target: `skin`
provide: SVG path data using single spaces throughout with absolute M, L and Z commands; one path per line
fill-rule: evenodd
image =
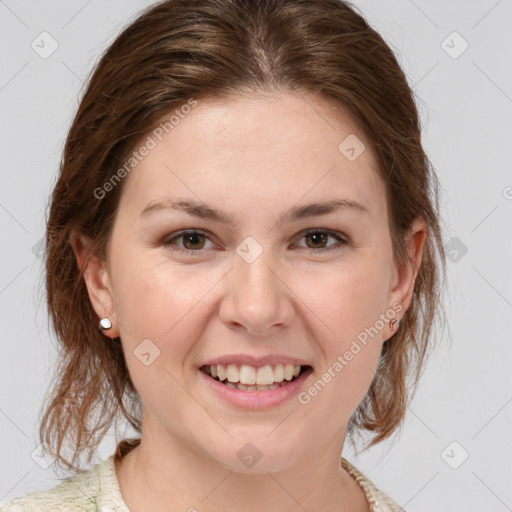
M 123 496 L 131 512 L 174 510 L 223 511 L 369 511 L 369 506 L 359 485 L 339 466 L 348 420 L 366 394 L 376 371 L 383 342 L 394 334 L 388 324 L 306 405 L 294 398 L 267 410 L 245 411 L 221 400 L 198 378 L 197 369 L 205 360 L 228 353 L 283 354 L 303 358 L 315 369 L 301 389 L 306 390 L 349 348 L 358 335 L 398 303 L 402 308 L 395 318 L 402 318 L 410 304 L 427 227 L 417 218 L 406 240 L 416 268 L 393 263 L 384 184 L 376 172 L 376 163 L 366 140 L 366 151 L 351 162 L 337 148 L 350 133 L 365 141 L 350 117 L 325 100 L 309 94 L 269 93 L 256 97 L 241 97 L 224 102 L 203 100 L 138 164 L 125 181 L 110 243 L 108 263 L 94 258 L 87 264 L 85 278 L 91 301 L 100 319 L 108 315 L 114 325 L 107 336 L 120 336 L 130 374 L 142 401 L 142 442 L 115 467 Z M 140 216 L 147 203 L 171 198 L 195 200 L 227 213 L 234 223 L 230 226 L 167 209 Z M 293 206 L 347 197 L 368 207 L 368 215 L 346 210 L 289 222 L 277 222 Z M 250 264 L 236 253 L 236 248 L 248 235 L 256 239 L 264 252 Z M 133 353 L 143 339 L 151 339 L 161 354 L 147 367 Z M 323 253 L 339 241 L 331 235 L 322 242 L 303 235 L 304 230 L 323 227 L 343 235 L 348 243 Z M 196 250 L 193 254 L 180 253 L 163 244 L 183 229 L 196 229 L 208 235 L 188 243 L 185 237 L 174 238 L 174 247 Z M 248 441 L 255 445 L 263 457 L 250 469 L 236 455 Z M 88 241 L 77 233 L 71 238 L 79 266 L 84 264 Z

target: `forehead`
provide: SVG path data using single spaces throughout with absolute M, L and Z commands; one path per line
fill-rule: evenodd
M 253 97 L 238 97 L 227 100 L 199 100 L 189 113 L 181 115 L 177 124 L 164 130 L 149 132 L 142 141 L 151 140 L 153 146 L 130 173 L 121 200 L 123 206 L 141 210 L 151 201 L 185 196 L 208 203 L 222 210 L 228 205 L 242 208 L 257 205 L 280 206 L 299 202 L 303 198 L 307 202 L 331 196 L 351 199 L 365 204 L 377 215 L 385 207 L 384 186 L 376 171 L 376 163 L 367 141 L 351 118 L 328 101 L 306 93 L 274 93 Z

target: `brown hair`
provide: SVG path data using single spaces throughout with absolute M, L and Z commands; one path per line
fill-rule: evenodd
M 433 326 L 440 312 L 441 277 L 445 278 L 445 258 L 438 215 L 438 181 L 421 144 L 419 118 L 414 95 L 390 47 L 353 6 L 340 0 L 167 0 L 147 9 L 117 37 L 101 58 L 89 80 L 67 138 L 57 181 L 51 199 L 46 238 L 46 284 L 49 315 L 60 346 L 58 377 L 44 407 L 40 433 L 43 450 L 69 469 L 82 470 L 75 464 L 85 451 L 89 463 L 98 445 L 120 412 L 137 432 L 141 431 L 139 398 L 128 373 L 119 339 L 109 342 L 97 328 L 98 318 L 92 307 L 70 243 L 71 232 L 83 233 L 92 241 L 91 252 L 108 261 L 108 242 L 123 185 L 123 179 L 99 200 L 96 192 L 122 167 L 138 144 L 162 119 L 194 98 L 228 99 L 241 94 L 280 91 L 309 91 L 329 100 L 353 117 L 366 137 L 378 162 L 378 171 L 385 183 L 395 262 L 409 262 L 403 237 L 414 218 L 423 217 L 428 227 L 422 262 L 416 279 L 412 303 L 401 320 L 401 328 L 384 344 L 377 373 L 367 394 L 350 419 L 348 433 L 373 432 L 368 448 L 391 436 L 401 424 L 411 396 L 406 384 L 412 375 L 415 390 L 432 343 Z M 66 440 L 73 451 L 70 460 L 63 455 Z

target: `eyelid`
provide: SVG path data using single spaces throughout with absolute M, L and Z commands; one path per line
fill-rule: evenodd
M 341 233 L 337 231 L 325 228 L 311 228 L 300 233 L 297 237 L 299 240 L 310 234 L 315 233 L 319 233 L 327 235 L 337 239 L 337 243 L 327 247 L 318 249 L 301 246 L 306 252 L 317 253 L 324 253 L 328 251 L 342 248 L 344 246 L 349 244 L 348 237 Z
M 194 234 L 204 235 L 206 239 L 210 240 L 213 244 L 211 235 L 208 234 L 208 232 L 198 229 L 186 229 L 177 232 L 165 237 L 162 241 L 162 245 L 164 245 L 164 247 L 168 247 L 177 252 L 190 253 L 199 253 L 205 251 L 202 249 L 196 250 L 192 250 L 177 246 L 171 243 L 174 240 L 179 239 L 185 235 L 189 235 Z
M 335 230 L 324 228 L 311 228 L 299 233 L 295 238 L 299 240 L 310 234 L 315 233 L 325 234 L 334 238 L 337 239 L 337 243 L 324 248 L 309 248 L 304 246 L 300 246 L 302 250 L 308 253 L 313 253 L 320 254 L 325 253 L 331 250 L 336 250 L 342 248 L 350 243 L 348 237 L 342 233 Z M 205 251 L 204 249 L 192 250 L 177 246 L 171 242 L 186 235 L 193 234 L 197 234 L 205 236 L 209 241 L 213 243 L 211 235 L 206 231 L 199 229 L 194 229 L 192 228 L 179 231 L 165 237 L 161 242 L 164 247 L 167 247 L 174 251 L 184 253 L 191 254 L 193 253 L 198 254 Z

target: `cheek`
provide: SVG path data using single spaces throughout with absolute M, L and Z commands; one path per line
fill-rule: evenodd
M 297 274 L 296 278 L 289 277 L 293 283 L 292 288 L 302 302 L 310 311 L 309 315 L 317 319 L 315 323 L 318 327 L 317 333 L 322 333 L 322 339 L 330 341 L 325 343 L 329 349 L 338 351 L 348 344 L 362 332 L 375 325 L 385 310 L 387 299 L 387 286 L 388 279 L 385 266 L 382 262 L 369 257 L 358 256 L 339 265 L 333 265 L 327 266 L 323 269 L 312 269 L 309 275 L 305 273 Z M 382 331 L 382 320 L 377 325 Z
M 133 354 L 145 338 L 151 340 L 160 350 L 159 358 L 155 361 L 155 365 L 180 371 L 180 367 L 214 313 L 212 298 L 215 294 L 215 286 L 222 278 L 225 269 L 200 268 L 193 266 L 172 264 L 161 254 L 148 255 L 141 252 L 140 256 L 136 254 L 119 261 L 114 281 L 116 313 L 122 328 L 122 339 L 126 354 Z
M 171 264 L 163 258 L 156 255 L 141 254 L 132 254 L 119 261 L 114 281 L 116 310 L 120 319 L 124 319 L 127 331 L 141 333 L 159 338 L 174 327 L 192 308 L 203 288 L 208 283 L 209 279 L 197 280 L 197 271 L 194 275 L 186 266 L 181 267 Z
M 171 415 L 172 410 L 162 410 L 162 404 L 171 404 L 184 412 L 192 407 L 188 394 L 183 391 L 183 364 L 203 328 L 199 315 L 205 315 L 205 307 L 197 308 L 198 303 L 203 304 L 200 300 L 214 284 L 215 279 L 203 275 L 200 279 L 198 273 L 184 268 L 180 270 L 159 258 L 149 257 L 143 254 L 139 257 L 125 257 L 118 262 L 114 279 L 116 313 L 122 327 L 121 332 L 123 350 L 130 375 L 137 391 L 141 397 L 145 407 L 155 414 Z M 171 422 L 170 415 L 163 422 Z
M 312 398 L 327 407 L 333 407 L 333 401 L 337 404 L 335 414 L 341 415 L 354 410 L 363 398 L 374 376 L 382 348 L 382 332 L 385 327 L 385 309 L 387 294 L 387 278 L 383 263 L 369 258 L 365 260 L 361 257 L 357 264 L 349 264 L 330 269 L 324 274 L 316 272 L 311 274 L 311 279 L 296 279 L 294 287 L 299 297 L 307 297 L 306 305 L 314 314 L 311 318 L 315 325 L 313 335 L 322 353 L 323 366 L 317 373 L 316 383 L 310 390 Z M 306 283 L 315 283 L 315 286 L 305 286 Z

